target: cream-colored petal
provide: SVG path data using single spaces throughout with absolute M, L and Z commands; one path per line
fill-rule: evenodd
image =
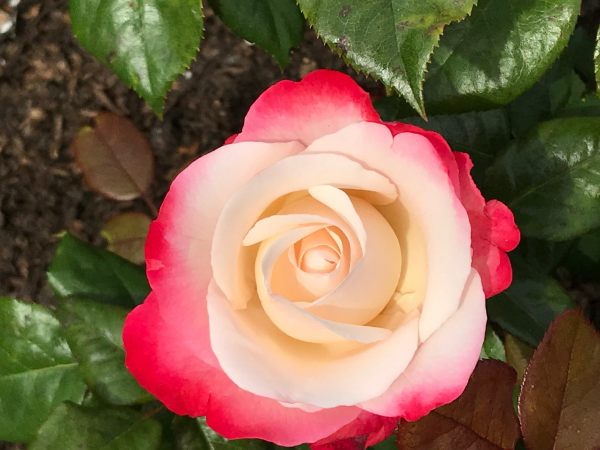
M 301 225 L 316 224 L 334 224 L 329 218 L 315 214 L 310 214 L 280 214 L 267 217 L 258 221 L 248 232 L 243 241 L 243 246 L 248 246 L 256 244 L 275 235 L 292 229 Z
M 362 252 L 365 252 L 367 237 L 367 233 L 362 223 L 360 216 L 356 211 L 348 195 L 342 190 L 330 185 L 321 185 L 312 187 L 308 189 L 310 195 L 317 200 L 324 204 L 337 213 L 339 217 L 343 219 L 350 226 L 357 237 L 361 245 Z
M 213 280 L 210 286 L 207 301 L 209 317 L 211 345 L 221 367 L 230 379 L 243 389 L 258 395 L 293 404 L 298 403 L 324 408 L 330 408 L 343 405 L 355 405 L 381 395 L 398 377 L 407 366 L 414 354 L 418 343 L 418 315 L 414 313 L 405 317 L 404 322 L 386 339 L 372 344 L 330 345 L 309 344 L 290 337 L 278 329 L 265 314 L 259 302 L 255 300 L 250 301 L 246 310 L 235 310 Z
M 401 272 L 401 251 L 398 239 L 393 230 L 383 216 L 372 206 L 367 202 L 358 198 L 352 198 L 352 207 L 360 218 L 364 227 L 366 238 L 364 254 L 341 284 L 327 295 L 311 303 L 300 304 L 305 310 L 325 319 L 341 321 L 345 323 L 364 324 L 376 317 L 385 307 L 394 295 Z
M 245 259 L 242 244 L 244 237 L 271 203 L 289 193 L 305 190 L 311 187 L 323 184 L 329 184 L 339 188 L 373 192 L 375 200 L 385 204 L 395 201 L 397 194 L 396 187 L 384 176 L 377 172 L 367 169 L 355 161 L 339 154 L 299 154 L 282 160 L 263 170 L 238 190 L 229 200 L 223 209 L 216 225 L 212 243 L 211 256 L 211 263 L 214 279 L 235 307 L 242 308 L 251 299 L 255 289 L 252 274 L 244 270 Z
M 455 193 L 446 171 L 433 146 L 425 137 L 411 133 L 402 133 L 393 137 L 385 125 L 373 123 L 359 123 L 348 126 L 336 133 L 320 138 L 311 144 L 303 154 L 329 152 L 334 149 L 389 177 L 399 189 L 399 200 L 408 213 L 408 221 L 417 223 L 422 232 L 427 256 L 427 281 L 422 304 L 422 316 L 420 326 L 420 339 L 425 340 L 451 316 L 458 307 L 463 288 L 471 269 L 470 224 L 466 213 Z M 409 259 L 404 263 L 410 267 L 411 263 Z
M 273 267 L 278 258 L 293 244 L 303 238 L 323 228 L 323 226 L 313 225 L 294 229 L 263 242 L 259 248 L 257 256 L 256 270 L 257 290 L 262 305 L 266 313 L 277 327 L 290 336 L 306 342 L 321 343 L 339 342 L 348 340 L 363 343 L 371 343 L 384 339 L 390 335 L 390 331 L 382 328 L 352 325 L 332 320 L 326 320 L 309 313 L 287 299 L 273 293 L 269 285 Z

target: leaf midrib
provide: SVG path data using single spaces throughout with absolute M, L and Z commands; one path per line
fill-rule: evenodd
M 0 375 L 0 380 L 4 380 L 22 377 L 27 376 L 33 373 L 39 373 L 48 372 L 56 370 L 65 370 L 72 367 L 78 366 L 78 362 L 73 362 L 71 363 L 65 363 L 59 364 L 52 366 L 43 367 L 41 368 L 29 369 L 25 371 L 8 374 L 4 375 Z
M 576 170 L 578 170 L 591 159 L 600 157 L 597 153 L 592 153 L 592 154 L 572 165 L 568 167 L 564 170 L 559 172 L 547 179 L 543 182 L 537 185 L 531 187 L 515 197 L 509 201 L 508 206 L 513 206 L 521 201 L 533 193 L 546 186 L 567 175 Z

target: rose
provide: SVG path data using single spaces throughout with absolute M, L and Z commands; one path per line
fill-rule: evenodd
M 484 298 L 505 289 L 511 283 L 511 268 L 506 252 L 518 245 L 519 233 L 509 209 L 498 201 L 485 201 L 470 177 L 471 161 L 467 154 L 453 153 L 440 135 L 406 124 L 381 122 L 367 95 L 348 76 L 332 71 L 315 71 L 298 83 L 283 81 L 266 90 L 250 108 L 241 133 L 229 139 L 226 145 L 196 160 L 175 179 L 149 232 L 146 247 L 147 273 L 153 292 L 127 318 L 123 332 L 127 366 L 138 382 L 176 413 L 207 417 L 208 424 L 227 438 L 256 437 L 284 445 L 345 439 L 371 446 L 391 432 L 399 416 L 413 421 L 461 394 L 479 357 L 486 321 Z

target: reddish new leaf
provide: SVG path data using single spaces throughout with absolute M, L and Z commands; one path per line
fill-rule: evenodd
M 479 362 L 463 394 L 451 404 L 438 408 L 425 417 L 415 422 L 401 422 L 398 429 L 398 448 L 402 450 L 428 450 L 451 449 L 488 450 L 513 449 L 519 436 L 519 430 L 512 403 L 512 393 L 516 378 L 516 372 L 505 363 L 492 359 Z
M 151 220 L 147 215 L 136 212 L 126 212 L 113 217 L 107 222 L 102 230 L 102 234 L 108 242 L 108 249 L 113 252 L 137 264 L 142 264 L 144 261 L 144 250 L 145 242 Z
M 572 310 L 564 313 L 551 324 L 542 342 L 536 350 L 526 371 L 519 400 L 519 411 L 524 439 L 528 450 L 564 449 L 587 450 L 600 448 L 600 334 L 583 317 L 579 311 Z
M 103 113 L 97 116 L 95 128 L 83 127 L 72 142 L 72 147 L 76 161 L 83 173 L 85 180 L 89 187 L 108 197 L 118 200 L 131 200 L 144 194 L 152 181 L 154 161 L 151 149 L 147 140 L 130 121 L 123 117 L 112 113 Z

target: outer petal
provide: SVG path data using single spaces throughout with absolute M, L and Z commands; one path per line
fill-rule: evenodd
M 458 168 L 454 158 L 453 151 L 442 136 L 435 132 L 422 129 L 414 125 L 397 122 L 390 123 L 385 123 L 394 136 L 401 133 L 409 133 L 418 134 L 428 139 L 435 150 L 440 160 L 445 167 L 448 175 L 457 193 L 460 192 L 459 181 Z
M 205 291 L 212 276 L 210 265 L 210 256 L 212 237 L 217 220 L 225 204 L 238 189 L 258 172 L 280 160 L 303 150 L 303 146 L 296 142 L 270 144 L 248 142 L 228 145 L 222 147 L 196 160 L 176 177 L 162 205 L 157 219 L 152 223 L 146 243 L 146 253 L 147 275 L 153 289 L 164 288 L 166 292 L 177 292 L 192 286 L 196 288 L 196 293 Z
M 472 270 L 470 277 L 465 286 L 461 305 L 454 315 L 421 346 L 408 367 L 385 394 L 358 406 L 374 413 L 391 417 L 402 417 L 408 420 L 418 420 L 440 405 L 450 403 L 462 393 L 478 360 L 485 333 L 486 319 L 485 303 L 480 278 L 476 271 Z
M 246 116 L 242 132 L 237 136 L 236 141 L 261 141 L 265 142 L 297 140 L 307 145 L 319 137 L 336 131 L 352 123 L 363 121 L 380 121 L 379 117 L 372 105 L 369 95 L 359 87 L 352 78 L 339 72 L 328 70 L 318 70 L 308 74 L 301 82 L 280 81 L 265 91 L 251 107 Z
M 400 202 L 407 210 L 410 222 L 415 222 L 423 232 L 427 257 L 427 284 L 420 322 L 420 339 L 425 340 L 456 311 L 465 282 L 469 275 L 471 264 L 470 237 L 470 227 L 467 215 L 454 190 L 446 169 L 431 142 L 421 135 L 407 132 L 398 134 L 392 138 L 390 131 L 384 125 L 372 123 L 351 124 L 334 134 L 323 137 L 307 147 L 306 153 L 322 153 L 331 149 L 359 161 L 366 166 L 388 177 L 398 188 Z M 403 265 L 411 269 L 410 257 Z
M 174 412 L 181 415 L 201 416 L 205 415 L 213 381 L 215 368 L 203 362 L 202 352 L 198 347 L 208 346 L 207 334 L 201 326 L 202 322 L 206 323 L 206 312 L 199 309 L 190 301 L 190 310 L 177 309 L 178 322 L 166 321 L 159 307 L 159 298 L 152 292 L 142 305 L 137 306 L 126 318 L 123 331 L 123 340 L 126 353 L 126 366 L 139 383 Z
M 388 437 L 394 430 L 397 425 L 398 418 L 381 416 L 363 411 L 356 419 L 326 438 L 319 441 L 311 445 L 311 450 L 363 450 L 380 442 Z
M 266 315 L 255 299 L 243 310 L 234 310 L 214 281 L 210 287 L 208 297 L 211 345 L 224 371 L 241 387 L 251 392 L 287 403 L 299 403 L 324 408 L 332 408 L 340 406 L 352 406 L 382 394 L 408 365 L 418 346 L 418 320 L 416 313 L 407 315 L 404 323 L 387 338 L 371 345 L 345 343 L 340 346 L 311 344 L 294 339 L 281 332 Z
M 468 154 L 464 153 L 455 153 L 459 176 L 461 201 L 467 211 L 471 225 L 471 243 L 473 251 L 473 266 L 480 274 L 486 297 L 490 297 L 506 289 L 512 281 L 512 271 L 509 258 L 505 253 L 512 250 L 517 246 L 520 239 L 520 233 L 515 223 L 512 212 L 501 202 L 494 200 L 486 202 L 471 177 L 470 172 L 473 165 Z
M 254 395 L 238 388 L 219 368 L 205 364 L 199 347 L 205 338 L 202 331 L 194 321 L 194 315 L 203 312 L 173 304 L 171 317 L 177 317 L 178 321 L 164 320 L 164 303 L 161 309 L 155 294 L 150 294 L 145 303 L 135 308 L 128 316 L 124 324 L 123 338 L 126 351 L 126 365 L 141 385 L 153 394 L 171 410 L 177 414 L 196 416 L 206 415 L 210 426 L 227 438 L 259 438 L 287 446 L 319 440 L 329 435 L 356 418 L 361 410 L 354 407 L 335 408 L 308 413 L 300 409 L 284 407 L 276 401 Z

